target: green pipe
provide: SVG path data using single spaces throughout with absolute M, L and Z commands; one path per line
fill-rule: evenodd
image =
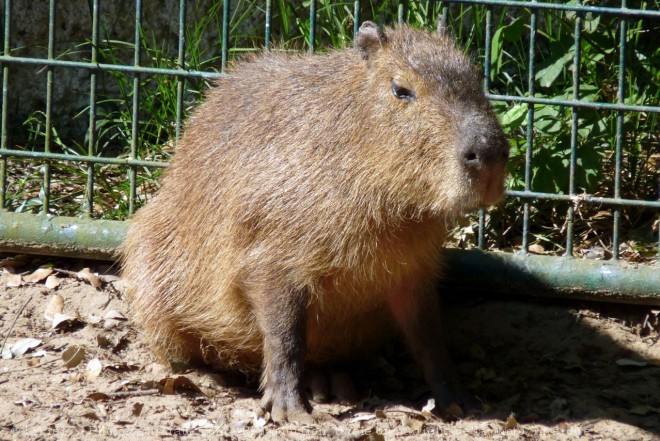
M 574 258 L 487 252 L 472 250 L 446 249 L 445 254 L 446 259 L 444 284 L 447 291 L 466 290 L 549 297 L 561 297 L 660 306 L 660 269 L 658 265 L 640 265 L 623 262 L 588 260 Z M 114 260 L 118 257 L 117 250 L 125 237 L 127 222 L 85 219 L 72 217 L 46 217 L 31 214 L 0 212 L 0 251 L 6 252 L 51 255 L 102 260 Z
M 126 222 L 72 217 L 49 217 L 24 213 L 1 212 L 0 217 L 0 251 L 18 253 L 36 254 L 105 260 L 114 260 L 117 256 L 117 249 L 124 239 L 127 226 Z
M 658 264 L 652 265 L 635 264 L 611 260 L 605 261 L 540 255 L 485 252 L 477 250 L 464 250 L 448 249 L 444 252 L 446 257 L 445 278 L 444 283 L 447 289 L 454 290 L 484 291 L 511 294 L 520 294 L 543 297 L 559 297 L 651 305 L 660 305 L 660 268 Z

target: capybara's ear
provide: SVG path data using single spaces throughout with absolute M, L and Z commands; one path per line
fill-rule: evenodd
M 361 52 L 363 60 L 369 59 L 370 56 L 387 42 L 387 37 L 381 28 L 375 23 L 370 21 L 366 21 L 360 26 L 355 42 L 355 47 Z

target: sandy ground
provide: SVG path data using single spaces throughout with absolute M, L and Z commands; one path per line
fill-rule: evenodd
M 301 440 L 336 439 L 365 440 L 424 439 L 467 440 L 660 440 L 660 308 L 533 300 L 526 298 L 489 298 L 466 294 L 447 297 L 444 314 L 450 348 L 456 360 L 462 379 L 482 402 L 482 413 L 455 421 L 444 421 L 423 410 L 430 397 L 416 367 L 398 342 L 388 343 L 381 357 L 354 363 L 349 369 L 359 393 L 358 402 L 314 404 L 317 410 L 333 416 L 336 420 L 313 426 L 292 424 L 276 425 L 256 416 L 259 395 L 254 385 L 232 376 L 159 364 L 142 341 L 123 300 L 121 280 L 112 276 L 95 289 L 96 277 L 78 273 L 85 265 L 102 275 L 113 272 L 103 264 L 28 257 L 25 261 L 6 260 L 0 285 L 0 322 L 3 351 L 0 367 L 0 440 L 94 440 L 98 439 L 139 440 L 181 439 L 264 440 L 284 439 Z M 29 275 L 44 263 L 69 272 L 54 271 L 48 284 L 40 273 L 31 283 Z

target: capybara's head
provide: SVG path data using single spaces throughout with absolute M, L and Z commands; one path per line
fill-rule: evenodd
M 392 190 L 409 198 L 410 205 L 431 213 L 463 213 L 479 206 L 493 204 L 502 197 L 509 150 L 507 141 L 482 89 L 482 80 L 476 69 L 448 36 L 440 30 L 432 33 L 401 26 L 396 29 L 382 29 L 370 22 L 365 22 L 360 29 L 356 41 L 356 47 L 368 64 L 369 80 L 365 86 L 372 100 L 370 121 L 365 121 L 365 130 L 383 137 L 384 142 L 378 146 L 380 150 L 372 159 L 378 162 L 384 175 L 392 177 Z

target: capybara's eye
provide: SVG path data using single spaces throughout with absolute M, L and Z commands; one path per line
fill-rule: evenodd
M 393 81 L 391 87 L 393 95 L 398 99 L 413 100 L 415 99 L 415 95 L 414 91 L 405 87 L 400 86 Z

